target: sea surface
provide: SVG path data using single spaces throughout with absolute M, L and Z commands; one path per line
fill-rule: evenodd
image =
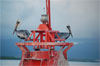
M 95 62 L 78 62 L 72 61 L 74 62 L 70 61 L 69 62 L 69 66 L 99 66 L 100 64 Z M 0 66 L 18 66 L 18 65 L 20 61 L 21 60 L 0 60 Z
M 68 57 L 68 60 L 81 60 L 84 61 L 82 60 L 89 61 L 98 62 L 99 60 L 99 40 L 97 39 L 84 39 L 86 38 L 82 39 L 68 38 L 70 39 L 66 40 L 66 42 L 73 42 L 75 44 L 70 50 L 69 49 L 67 53 Z M 6 57 L 21 57 L 21 51 L 16 45 L 16 43 L 20 41 L 20 40 L 17 39 L 19 38 L 15 39 L 7 39 L 3 38 L 5 39 L 1 39 L 0 46 L 0 56 L 3 57 L 1 56 Z M 33 46 L 30 47 L 29 45 L 29 49 L 32 50 L 33 50 Z M 60 48 L 61 47 L 56 47 L 56 50 L 59 50 Z

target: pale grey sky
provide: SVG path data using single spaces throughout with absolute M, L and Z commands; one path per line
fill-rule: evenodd
M 51 14 L 52 28 L 55 30 L 57 30 L 65 32 L 67 31 L 66 26 L 66 25 L 70 25 L 71 26 L 74 37 L 75 38 L 98 38 L 99 32 L 99 0 L 51 0 Z M 1 12 L 0 18 L 1 22 L 0 20 L 1 28 L 0 27 L 1 31 L 1 35 L 7 37 L 12 37 L 12 33 L 17 19 L 21 19 L 21 21 L 22 21 L 20 26 L 19 29 L 25 29 L 32 30 L 36 30 L 36 29 L 41 22 L 40 23 L 41 14 L 45 13 L 46 12 L 42 9 L 45 7 L 45 0 L 0 0 L 0 4 L 1 4 L 0 8 Z

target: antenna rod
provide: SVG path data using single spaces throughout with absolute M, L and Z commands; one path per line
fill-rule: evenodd
M 51 17 L 50 6 L 50 0 L 46 0 L 46 12 L 49 18 L 49 26 L 48 24 L 50 31 L 51 29 Z

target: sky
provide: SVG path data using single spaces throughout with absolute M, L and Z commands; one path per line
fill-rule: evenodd
M 74 36 L 74 38 L 98 38 L 99 32 L 99 4 L 98 0 L 51 0 L 51 21 L 53 30 L 58 30 L 63 32 L 67 32 L 66 25 L 70 25 Z M 21 26 L 20 24 L 19 29 L 26 29 L 30 31 L 36 29 L 37 29 L 38 25 L 42 22 L 40 22 L 41 14 L 44 14 L 45 12 L 46 11 L 42 8 L 45 8 L 45 0 L 0 0 L 1 7 L 0 11 L 1 9 L 1 18 L 0 16 L 1 20 L 0 23 L 2 24 L 0 30 L 1 28 L 1 35 L 7 37 L 7 38 L 12 38 L 12 32 L 13 30 L 17 19 L 20 19 L 21 21 Z M 9 29 L 9 33 L 8 31 Z M 9 34 L 9 37 L 8 36 Z
M 84 40 L 81 46 L 82 50 L 81 49 L 80 54 L 84 49 L 84 52 L 89 53 L 91 53 L 87 55 L 94 55 L 90 57 L 92 57 L 97 55 L 99 50 L 98 46 L 99 46 L 99 13 L 99 0 L 51 0 L 51 25 L 53 30 L 58 30 L 62 32 L 66 32 L 68 31 L 66 27 L 68 25 L 70 25 L 74 38 L 71 38 L 71 40 L 76 39 L 86 39 Z M 11 41 L 11 39 L 18 39 L 15 35 L 12 35 L 12 33 L 14 29 L 17 19 L 19 19 L 21 20 L 21 24 L 19 25 L 18 29 L 23 29 L 31 31 L 32 30 L 36 30 L 39 24 L 41 24 L 40 19 L 42 14 L 46 13 L 45 12 L 44 7 L 45 9 L 45 0 L 0 0 L 0 36 L 2 47 L 5 47 L 1 50 L 4 51 L 5 51 L 5 55 L 7 53 L 9 54 L 9 52 L 6 52 L 8 50 L 4 50 L 7 49 L 10 51 L 14 52 L 14 50 L 9 49 L 11 46 L 15 44 L 11 44 L 7 48 L 6 43 L 6 41 L 7 40 Z M 72 54 L 75 54 L 76 50 L 74 49 L 79 50 L 79 45 L 78 45 L 71 51 L 73 51 Z M 83 44 L 86 40 L 87 39 L 88 39 L 89 45 Z M 17 49 L 16 52 L 20 53 L 19 52 L 17 48 L 16 48 Z M 7 39 L 4 41 L 4 40 L 2 42 L 2 39 Z M 88 51 L 88 47 L 90 46 L 90 49 Z M 11 49 L 15 49 L 15 47 L 11 47 L 13 48 Z M 85 51 L 84 48 L 87 47 L 87 48 Z M 92 44 L 90 45 L 90 43 L 94 43 Z M 14 40 L 13 42 L 11 43 L 14 43 Z M 94 42 L 91 42 L 92 41 Z M 3 43 L 5 44 L 2 44 Z M 70 54 L 71 56 L 71 53 Z M 15 41 L 16 42 L 16 40 Z

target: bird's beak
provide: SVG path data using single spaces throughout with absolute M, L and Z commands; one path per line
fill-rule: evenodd
M 14 29 L 13 34 L 14 36 L 15 31 Z

